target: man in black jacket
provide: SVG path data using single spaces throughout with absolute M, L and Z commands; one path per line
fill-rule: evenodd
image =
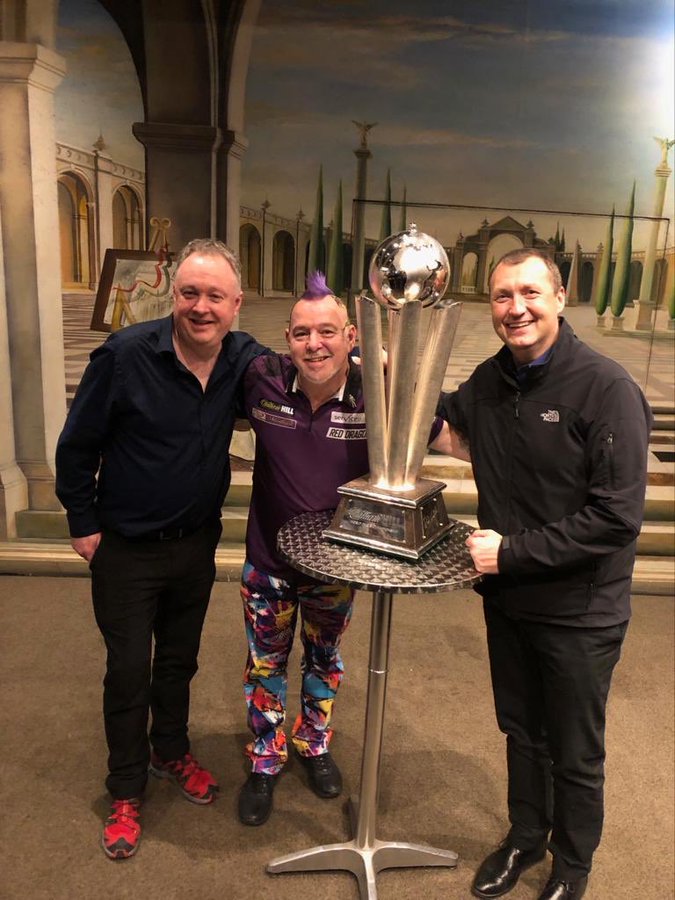
M 513 889 L 522 871 L 544 858 L 547 846 L 553 857 L 552 874 L 538 900 L 581 898 L 602 831 L 605 709 L 611 677 L 629 620 L 631 576 L 643 512 L 651 413 L 640 389 L 622 367 L 581 343 L 561 316 L 566 296 L 557 266 L 543 254 L 529 248 L 508 253 L 496 266 L 490 280 L 490 300 L 494 329 L 506 346 L 482 364 L 457 391 L 442 398 L 440 412 L 449 424 L 445 450 L 471 461 L 478 490 L 478 528 L 467 541 L 476 569 L 485 576 L 478 588 L 483 597 L 493 689 L 498 725 L 507 737 L 509 833 L 498 848 L 481 863 L 471 888 L 475 896 L 493 899 Z

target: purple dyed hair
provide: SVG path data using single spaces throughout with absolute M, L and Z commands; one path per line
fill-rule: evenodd
M 306 282 L 306 291 L 299 298 L 303 300 L 320 299 L 327 296 L 334 296 L 333 292 L 327 284 L 325 274 L 318 270 L 307 273 Z

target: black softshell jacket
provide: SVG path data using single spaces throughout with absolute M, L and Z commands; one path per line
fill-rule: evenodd
M 519 386 L 513 373 L 510 351 L 506 348 L 482 364 L 457 391 L 442 398 L 439 411 L 455 429 L 468 438 L 478 495 L 479 527 L 493 529 L 504 536 L 499 555 L 500 575 L 484 577 L 478 591 L 498 602 L 508 614 L 571 625 L 602 626 L 625 621 L 630 616 L 630 586 L 636 543 L 643 517 L 651 411 L 639 387 L 621 366 L 580 342 L 562 317 L 559 336 L 548 363 L 530 368 L 525 383 Z

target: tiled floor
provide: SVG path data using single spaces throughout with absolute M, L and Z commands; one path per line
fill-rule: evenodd
M 565 314 L 580 338 L 603 353 L 620 361 L 639 383 L 653 405 L 672 407 L 674 403 L 675 367 L 674 359 L 675 331 L 668 330 L 665 310 L 658 311 L 654 334 L 634 331 L 637 309 L 626 309 L 623 333 L 615 333 L 609 323 L 606 328 L 597 328 L 595 311 L 587 306 L 567 308 Z M 452 353 L 444 382 L 445 390 L 451 389 L 469 376 L 477 364 L 499 348 L 500 342 L 492 330 L 487 305 L 465 302 L 463 307 Z M 71 400 L 91 351 L 105 339 L 106 334 L 91 331 L 89 327 L 94 296 L 89 293 L 63 295 L 66 383 L 68 402 Z M 289 297 L 269 297 L 247 296 L 241 310 L 239 328 L 251 333 L 260 341 L 278 351 L 285 350 L 284 331 L 292 301 Z

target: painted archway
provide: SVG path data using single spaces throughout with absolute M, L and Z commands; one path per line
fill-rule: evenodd
M 74 172 L 65 172 L 60 175 L 57 182 L 58 200 L 59 231 L 61 254 L 61 285 L 66 288 L 90 288 L 93 283 L 95 268 L 93 256 L 93 222 L 90 213 L 92 204 L 90 187 L 81 176 Z
M 113 246 L 117 249 L 143 249 L 142 232 L 141 204 L 135 192 L 128 185 L 122 185 L 114 192 L 112 200 L 112 210 Z
M 471 293 L 475 293 L 476 289 L 476 285 L 478 268 L 478 254 L 472 251 L 465 254 L 462 261 L 462 265 L 461 284 L 460 289 L 464 292 Z
M 642 260 L 632 260 L 630 264 L 629 275 L 629 285 L 628 302 L 631 303 L 639 298 L 640 284 L 642 279 L 643 265 Z
M 261 256 L 261 242 L 260 233 L 254 225 L 247 223 L 240 227 L 239 244 L 239 253 L 241 265 L 241 279 L 242 287 L 259 292 L 260 288 Z
M 506 233 L 500 233 L 490 241 L 487 247 L 486 256 L 485 276 L 482 289 L 485 294 L 489 293 L 489 280 L 492 270 L 499 259 L 507 253 L 513 250 L 521 248 L 523 245 L 522 241 L 514 235 Z
M 594 264 L 588 260 L 583 262 L 580 275 L 579 296 L 580 301 L 585 303 L 591 300 L 594 277 Z
M 293 292 L 294 288 L 295 252 L 295 240 L 288 231 L 280 230 L 275 233 L 273 243 L 272 284 L 273 290 Z

